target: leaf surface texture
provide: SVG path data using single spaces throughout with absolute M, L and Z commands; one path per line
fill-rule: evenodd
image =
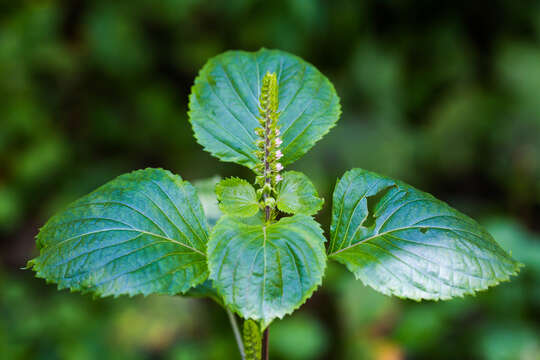
M 144 169 L 120 176 L 73 203 L 49 220 L 36 237 L 40 255 L 28 263 L 39 277 L 58 284 L 59 289 L 68 288 L 74 291 L 91 292 L 101 296 L 148 294 L 152 293 L 169 294 L 182 293 L 205 280 L 208 275 L 206 260 L 206 245 L 208 237 L 208 225 L 194 187 L 180 177 L 162 169 Z
M 266 327 L 273 319 L 282 317 L 302 305 L 321 282 L 326 262 L 324 239 L 320 225 L 307 215 L 295 215 L 291 217 L 282 218 L 278 222 L 270 224 L 257 217 L 247 218 L 224 216 L 213 229 L 209 242 L 208 255 L 210 277 L 227 305 L 246 319 L 250 318 L 261 322 Z
M 283 51 L 262 49 L 256 52 L 236 51 L 228 51 L 209 60 L 200 71 L 191 92 L 189 107 L 189 117 L 198 142 L 209 152 L 223 161 L 235 162 L 253 169 L 258 162 L 255 154 L 257 137 L 254 130 L 258 125 L 260 91 L 262 78 L 268 72 L 277 74 L 279 97 L 279 125 L 283 142 L 280 148 L 284 155 L 281 161 L 284 165 L 290 164 L 304 154 L 335 125 L 341 112 L 339 99 L 331 82 L 312 65 L 298 57 Z
M 430 195 L 402 182 L 360 169 L 353 169 L 345 174 L 338 183 L 334 192 L 329 257 L 342 263 L 364 283 L 385 294 L 414 299 L 444 299 L 471 294 L 507 280 L 518 271 L 519 266 L 477 222 Z

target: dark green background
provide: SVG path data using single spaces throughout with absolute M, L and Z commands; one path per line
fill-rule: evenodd
M 328 232 L 331 194 L 336 178 L 352 167 L 361 167 L 399 178 L 446 201 L 485 224 L 500 243 L 527 266 L 518 278 L 480 295 L 451 301 L 417 303 L 384 297 L 364 287 L 339 265 L 329 266 L 323 288 L 296 314 L 271 326 L 272 359 L 446 359 L 540 359 L 540 61 L 540 4 L 536 1 L 399 1 L 381 0 L 359 1 L 136 0 L 126 1 L 0 1 L 0 359 L 234 359 L 237 355 L 225 314 L 209 301 L 159 297 L 94 300 L 89 296 L 59 292 L 21 268 L 35 253 L 33 238 L 49 216 L 71 201 L 124 172 L 145 167 L 165 167 L 192 181 L 214 175 L 253 177 L 245 168 L 213 159 L 193 139 L 186 113 L 188 94 L 198 70 L 208 58 L 228 49 L 258 50 L 261 46 L 289 51 L 312 63 L 331 79 L 342 99 L 343 115 L 336 128 L 302 159 L 290 167 L 308 173 L 327 202 L 318 217 Z

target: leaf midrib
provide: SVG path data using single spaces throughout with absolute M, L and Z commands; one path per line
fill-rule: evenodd
M 341 249 L 329 254 L 329 256 L 333 256 L 350 249 L 360 245 L 375 238 L 398 231 L 413 229 L 419 229 L 423 228 L 440 230 L 455 231 L 460 231 L 464 232 L 469 233 L 479 238 L 479 235 L 475 233 L 462 229 L 456 229 L 444 227 L 428 226 L 419 226 L 415 225 L 413 226 L 409 226 L 397 228 L 380 233 L 374 235 L 364 239 L 358 242 Z M 483 260 L 488 260 L 487 258 Z
M 102 229 L 81 234 L 65 239 L 45 249 L 50 251 L 59 247 L 66 243 L 66 242 L 74 240 L 85 236 L 94 234 L 99 233 L 113 231 L 124 231 L 137 232 L 169 241 L 189 249 L 193 251 L 198 253 L 206 258 L 206 254 L 197 249 L 190 246 L 168 237 L 143 230 L 132 227 L 130 228 L 114 228 Z

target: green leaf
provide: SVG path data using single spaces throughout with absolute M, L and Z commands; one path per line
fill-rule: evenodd
M 216 185 L 216 192 L 219 203 L 220 209 L 226 214 L 243 217 L 249 217 L 255 215 L 259 210 L 259 205 L 255 190 L 246 180 L 232 177 L 223 180 Z
M 262 352 L 262 338 L 259 326 L 255 321 L 249 319 L 244 321 L 243 330 L 243 339 L 245 350 L 245 360 L 260 360 Z
M 275 223 L 265 223 L 260 217 L 242 218 L 227 216 L 222 217 L 212 231 L 208 246 L 208 258 L 210 277 L 227 305 L 246 319 L 250 318 L 262 322 L 264 328 L 276 317 L 282 318 L 285 314 L 289 314 L 306 301 L 321 282 L 326 263 L 325 242 L 320 225 L 307 215 L 296 215 L 283 218 Z
M 213 300 L 218 304 L 224 307 L 223 301 L 221 297 L 217 292 L 211 280 L 207 280 L 202 283 L 196 286 L 189 289 L 184 295 L 189 297 L 200 298 L 209 298 Z
M 218 176 L 214 176 L 210 178 L 193 181 L 193 185 L 196 189 L 207 220 L 209 226 L 212 227 L 214 226 L 222 215 L 222 213 L 219 207 L 217 197 L 215 191 L 216 185 L 220 182 L 221 178 Z
M 321 209 L 324 202 L 318 195 L 317 190 L 307 176 L 300 172 L 292 171 L 283 173 L 283 180 L 277 185 L 277 197 L 276 201 L 278 209 L 286 213 L 293 214 L 297 214 L 314 215 Z
M 520 265 L 511 258 L 478 223 L 430 195 L 401 182 L 360 169 L 353 169 L 345 174 L 336 187 L 333 197 L 333 211 L 329 257 L 342 263 L 364 283 L 385 294 L 414 299 L 444 299 L 471 294 L 507 280 L 518 272 Z
M 262 49 L 256 52 L 229 51 L 210 59 L 202 69 L 196 79 L 190 96 L 189 115 L 197 140 L 206 150 L 223 161 L 235 162 L 253 169 L 258 162 L 255 154 L 257 137 L 254 131 L 259 124 L 257 119 L 261 81 L 267 72 L 276 73 L 278 78 L 280 115 L 278 120 L 283 142 L 280 149 L 284 155 L 281 161 L 284 165 L 292 163 L 303 155 L 335 125 L 341 112 L 339 99 L 331 82 L 313 66 L 298 57 L 282 51 Z
M 196 189 L 208 223 L 210 227 L 213 227 L 221 217 L 222 213 L 219 207 L 215 190 L 216 186 L 221 180 L 220 176 L 214 176 L 210 178 L 193 181 L 193 185 Z M 213 300 L 219 305 L 224 307 L 223 300 L 214 287 L 212 280 L 207 280 L 202 283 L 189 289 L 184 295 L 189 297 L 200 298 L 209 298 Z
M 126 294 L 130 295 L 155 293 L 168 294 L 182 293 L 205 280 L 208 274 L 205 256 L 208 230 L 203 211 L 194 187 L 180 177 L 162 169 L 145 169 L 122 175 L 73 203 L 46 223 L 37 236 L 37 243 L 40 255 L 28 263 L 36 272 L 36 276 L 58 284 L 59 289 L 69 288 L 73 291 L 91 292 L 101 296 Z

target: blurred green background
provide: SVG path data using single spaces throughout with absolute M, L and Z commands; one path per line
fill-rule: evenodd
M 292 168 L 308 173 L 327 202 L 318 218 L 328 232 L 331 194 L 337 177 L 356 166 L 400 178 L 442 199 L 484 223 L 501 244 L 526 266 L 518 278 L 477 296 L 445 302 L 418 303 L 384 297 L 363 286 L 339 265 L 329 266 L 323 287 L 293 316 L 275 323 L 271 329 L 271 359 L 435 359 L 540 360 L 540 3 L 532 0 L 454 1 L 401 0 L 331 1 L 298 0 L 254 1 L 243 0 L 19 1 L 0 0 L 0 359 L 236 359 L 237 354 L 225 313 L 210 301 L 156 296 L 97 300 L 65 291 L 59 292 L 21 268 L 35 255 L 34 236 L 49 216 L 68 203 L 122 173 L 143 167 L 165 167 L 192 181 L 216 175 L 253 177 L 245 168 L 216 161 L 195 142 L 186 116 L 187 98 L 196 73 L 208 58 L 228 49 L 256 50 L 262 47 L 285 49 L 310 61 L 334 82 L 343 104 L 343 115 L 337 127 Z

